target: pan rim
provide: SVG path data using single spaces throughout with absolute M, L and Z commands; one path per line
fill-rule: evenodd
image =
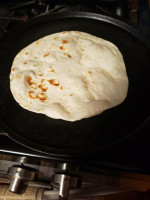
M 50 16 L 51 17 L 49 20 L 59 19 L 63 17 L 64 18 L 70 18 L 74 17 L 79 18 L 86 18 L 93 19 L 105 22 L 109 22 L 108 23 L 116 26 L 119 27 L 135 36 L 142 41 L 149 50 L 150 50 L 150 46 L 147 42 L 147 40 L 142 33 L 138 30 L 136 28 L 132 23 L 128 22 L 128 23 L 122 20 L 117 19 L 106 15 L 94 13 L 86 12 L 78 12 L 75 11 L 71 12 L 59 12 L 47 13 L 41 14 L 32 18 L 27 21 L 22 22 L 22 23 L 11 28 L 5 35 L 0 38 L 0 44 L 3 40 L 3 38 L 7 37 L 8 34 L 11 34 L 11 32 L 16 30 L 18 28 L 27 23 L 33 23 L 38 18 Z

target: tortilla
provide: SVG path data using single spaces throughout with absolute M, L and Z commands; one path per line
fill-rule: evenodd
M 15 100 L 24 108 L 30 111 L 47 115 L 49 117 L 56 119 L 61 119 L 69 121 L 74 121 L 94 116 L 99 114 L 106 110 L 121 104 L 126 99 L 128 88 L 128 79 L 122 54 L 116 46 L 110 42 L 87 33 L 74 31 L 65 31 L 49 35 L 38 40 L 26 47 L 17 54 L 13 62 L 10 75 L 10 89 Z

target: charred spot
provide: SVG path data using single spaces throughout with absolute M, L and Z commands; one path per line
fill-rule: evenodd
M 57 79 L 51 79 L 47 81 L 49 82 L 49 83 L 54 86 L 59 86 L 59 82 L 57 81 L 55 80 Z
M 47 53 L 43 55 L 43 57 L 47 57 L 50 53 Z

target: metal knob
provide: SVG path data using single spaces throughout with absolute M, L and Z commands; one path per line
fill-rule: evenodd
M 28 184 L 28 181 L 33 181 L 35 180 L 37 175 L 37 171 L 34 169 L 22 166 L 13 166 L 9 168 L 7 173 L 8 175 L 11 179 L 10 185 L 9 187 L 9 191 L 11 191 L 11 192 L 19 194 L 24 193 L 26 188 Z
M 52 178 L 52 182 L 51 183 L 54 187 L 59 189 L 59 200 L 67 200 L 68 198 L 70 189 L 78 187 L 80 187 L 80 181 L 79 177 L 75 175 L 63 174 L 61 173 L 62 174 L 57 173 L 59 174 L 55 174 Z

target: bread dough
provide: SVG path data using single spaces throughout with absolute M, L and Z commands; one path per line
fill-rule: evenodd
M 124 62 L 122 55 L 116 46 L 110 42 L 87 33 L 75 31 L 65 31 L 49 35 L 38 40 L 26 47 L 17 54 L 13 62 L 10 75 L 10 86 L 12 94 L 16 101 L 24 108 L 30 111 L 47 115 L 49 117 L 56 119 L 61 119 L 69 121 L 74 121 L 100 114 L 105 110 L 116 106 L 123 102 L 127 95 L 128 87 L 128 79 Z

